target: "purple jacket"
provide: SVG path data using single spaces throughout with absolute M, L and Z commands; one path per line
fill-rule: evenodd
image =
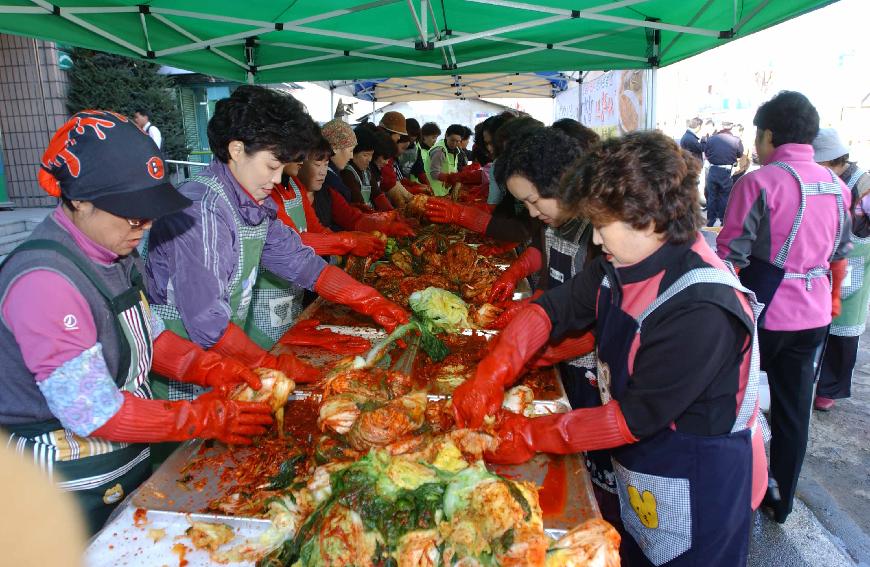
M 799 209 L 801 195 L 798 184 L 788 172 L 774 165 L 765 166 L 743 176 L 732 189 L 722 229 L 717 239 L 718 255 L 740 269 L 748 265 L 750 255 L 772 262 L 788 237 Z M 844 259 L 850 248 L 850 222 L 848 214 L 839 242 L 835 242 L 839 217 L 835 196 L 809 196 L 802 221 L 785 264 L 786 272 L 804 273 L 817 266 L 828 267 L 828 261 L 833 252 L 833 260 Z M 761 326 L 770 331 L 794 331 L 821 327 L 831 323 L 831 287 L 827 278 L 815 278 L 809 290 L 804 279 L 784 279 L 771 302 Z M 802 144 L 783 144 L 775 149 L 768 163 L 779 161 L 787 163 L 800 175 L 804 183 L 832 182 L 831 171 L 813 162 L 813 146 Z M 840 184 L 845 208 L 849 209 L 852 194 L 842 181 L 835 177 Z
M 265 220 L 269 225 L 260 265 L 273 273 L 307 289 L 312 289 L 326 263 L 309 247 L 302 244 L 299 235 L 276 218 L 276 204 L 268 197 L 262 206 L 253 201 L 238 183 L 226 165 L 216 160 L 199 174 L 215 178 L 222 183 L 231 205 L 200 182 L 188 181 L 179 188 L 180 192 L 192 200 L 193 204 L 183 211 L 158 220 L 151 229 L 145 275 L 151 303 L 166 305 L 168 296 L 172 296 L 192 341 L 205 348 L 213 346 L 224 333 L 231 318 L 229 285 L 237 269 L 240 246 L 233 218 L 233 208 L 249 226 L 254 226 Z

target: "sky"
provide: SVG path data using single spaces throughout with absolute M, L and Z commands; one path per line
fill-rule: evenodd
M 822 126 L 842 129 L 841 135 L 859 146 L 870 146 L 870 98 L 865 103 L 868 109 L 858 110 L 870 90 L 870 0 L 841 0 L 831 5 L 659 70 L 657 120 L 660 128 L 673 135 L 685 131 L 685 120 L 694 116 L 725 118 L 750 126 L 756 107 L 782 90 L 796 90 L 804 93 L 819 110 Z

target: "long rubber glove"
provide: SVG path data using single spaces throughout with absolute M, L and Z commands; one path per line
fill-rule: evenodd
M 535 367 L 542 367 L 551 366 L 559 362 L 574 359 L 591 353 L 595 347 L 595 337 L 592 332 L 586 332 L 579 335 L 569 336 L 564 338 L 557 343 L 549 345 L 535 356 L 530 364 Z
M 398 237 L 409 237 L 415 235 L 414 230 L 405 221 L 389 219 L 387 215 L 392 214 L 392 213 L 378 213 L 367 215 L 362 215 L 353 228 L 357 231 L 368 232 L 379 231 L 389 236 Z
M 371 199 L 377 211 L 383 211 L 385 212 L 394 210 L 394 208 L 384 193 L 380 193 Z
M 471 165 L 464 168 L 457 175 L 457 181 L 465 185 L 479 185 L 483 183 L 483 174 L 479 167 L 480 166 L 475 167 Z
M 299 322 L 286 332 L 277 342 L 281 344 L 301 346 L 313 346 L 326 349 L 341 354 L 360 354 L 368 351 L 371 347 L 371 342 L 361 337 L 337 333 L 329 329 L 316 329 L 320 322 L 313 319 L 306 319 Z
M 373 235 L 364 232 L 350 231 L 344 231 L 325 233 L 318 233 L 307 231 L 301 234 L 302 243 L 313 248 L 317 255 L 343 255 L 350 254 L 355 256 L 380 258 L 384 254 L 385 243 Z
M 495 451 L 484 455 L 487 461 L 503 464 L 515 464 L 527 461 L 538 452 L 564 454 L 612 448 L 639 441 L 629 429 L 619 404 L 615 399 L 603 406 L 586 409 L 579 409 L 566 413 L 530 418 L 510 412 L 503 412 L 497 431 L 499 446 Z
M 502 313 L 496 318 L 490 326 L 491 329 L 503 329 L 512 321 L 515 316 L 532 302 L 543 294 L 543 290 L 538 290 L 533 293 L 531 297 L 525 299 L 514 301 L 507 301 L 496 305 L 503 309 Z
M 432 193 L 431 187 L 423 184 L 414 182 L 407 178 L 400 180 L 400 182 L 412 195 L 431 195 Z
M 320 371 L 299 359 L 291 354 L 272 355 L 252 341 L 241 328 L 230 322 L 222 338 L 210 350 L 235 359 L 252 368 L 264 367 L 281 371 L 297 383 L 307 383 L 314 382 L 320 379 Z
M 376 290 L 359 282 L 340 269 L 334 266 L 327 266 L 321 273 L 314 286 L 314 291 L 326 299 L 335 303 L 346 305 L 358 312 L 372 317 L 376 322 L 390 332 L 397 326 L 408 322 L 409 316 L 407 312 L 399 306 L 385 298 Z
M 485 416 L 496 416 L 501 406 L 504 396 L 504 389 L 515 381 L 525 365 L 532 357 L 548 340 L 552 325 L 545 311 L 537 304 L 532 303 L 517 314 L 511 322 L 502 332 L 488 354 L 478 365 L 474 377 L 461 384 L 453 393 L 452 404 L 458 427 L 478 428 L 482 425 Z
M 510 266 L 508 269 L 501 273 L 492 286 L 490 291 L 489 302 L 494 303 L 511 299 L 517 284 L 520 280 L 540 270 L 543 264 L 543 258 L 540 250 L 530 245 Z
M 479 255 L 488 256 L 498 256 L 514 249 L 519 245 L 515 242 L 504 242 L 502 243 L 484 244 L 478 247 L 477 251 Z
M 443 224 L 454 224 L 480 234 L 484 233 L 492 217 L 491 213 L 469 206 L 459 204 L 444 198 L 430 198 L 426 202 L 426 217 L 433 222 Z
M 154 342 L 153 350 L 152 370 L 168 378 L 175 380 L 212 388 L 220 388 L 245 382 L 255 390 L 261 389 L 261 381 L 257 374 L 240 362 L 212 351 L 206 351 L 196 344 L 170 331 L 163 331 Z
M 271 408 L 267 403 L 238 402 L 225 399 L 218 390 L 204 394 L 192 401 L 178 401 L 174 402 L 139 398 L 128 392 L 123 392 L 124 400 L 120 410 L 90 435 L 113 441 L 137 443 L 172 441 L 182 441 L 194 438 L 217 439 L 225 443 L 235 445 L 251 445 L 251 437 L 264 434 L 267 426 L 272 423 Z
M 839 317 L 841 310 L 841 288 L 847 272 L 847 259 L 842 259 L 830 263 L 830 267 L 832 276 L 832 309 L 831 313 L 833 318 Z

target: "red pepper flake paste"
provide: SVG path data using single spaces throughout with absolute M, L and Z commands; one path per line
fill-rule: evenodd
M 180 543 L 177 543 L 172 546 L 171 551 L 179 557 L 179 567 L 183 567 L 187 566 L 189 562 L 186 559 L 186 553 L 190 550 L 185 545 Z
M 555 459 L 549 462 L 547 472 L 541 488 L 539 490 L 539 502 L 544 517 L 558 515 L 563 512 L 567 499 L 566 465 L 564 459 Z
M 138 508 L 134 512 L 133 517 L 133 521 L 135 526 L 141 528 L 148 524 L 147 513 L 146 509 Z

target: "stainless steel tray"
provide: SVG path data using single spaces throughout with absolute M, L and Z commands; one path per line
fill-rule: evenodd
M 532 482 L 545 487 L 541 494 L 545 528 L 555 537 L 559 536 L 559 530 L 567 530 L 587 519 L 600 516 L 582 454 L 564 456 L 539 454 L 529 461 L 519 465 L 487 465 L 495 472 L 507 478 Z M 207 479 L 201 490 L 186 490 L 181 488 L 177 482 L 185 473 L 181 473 L 186 465 L 199 455 L 204 442 L 199 439 L 182 444 L 130 498 L 130 507 L 173 514 L 204 521 L 227 523 L 234 526 L 241 520 L 251 521 L 268 526 L 269 521 L 265 519 L 222 515 L 205 512 L 210 501 L 224 494 L 218 484 L 220 469 L 202 469 L 195 472 L 191 484 L 200 479 Z M 213 448 L 207 450 L 209 455 L 225 455 L 224 463 L 228 465 L 231 461 L 228 448 L 216 443 Z M 548 483 L 546 475 L 560 468 L 564 470 L 564 476 L 556 473 Z M 561 505 L 546 507 L 544 500 L 549 499 Z M 555 499 L 552 491 L 564 488 L 564 493 Z M 253 450 L 235 448 L 236 451 Z
M 236 537 L 221 549 L 226 550 L 249 539 L 255 540 L 271 526 L 269 520 L 214 516 L 206 514 L 184 514 L 151 510 L 146 513 L 147 524 L 140 527 L 134 522 L 135 506 L 128 506 L 118 514 L 92 539 L 85 552 L 84 563 L 87 567 L 115 567 L 121 565 L 179 565 L 179 556 L 172 551 L 173 546 L 181 542 L 186 548 L 185 557 L 188 567 L 214 566 L 207 551 L 195 550 L 189 538 L 184 535 L 191 521 L 227 524 L 234 529 Z M 155 541 L 148 536 L 151 529 L 164 531 L 164 536 Z M 253 566 L 254 562 L 239 562 L 232 565 Z

